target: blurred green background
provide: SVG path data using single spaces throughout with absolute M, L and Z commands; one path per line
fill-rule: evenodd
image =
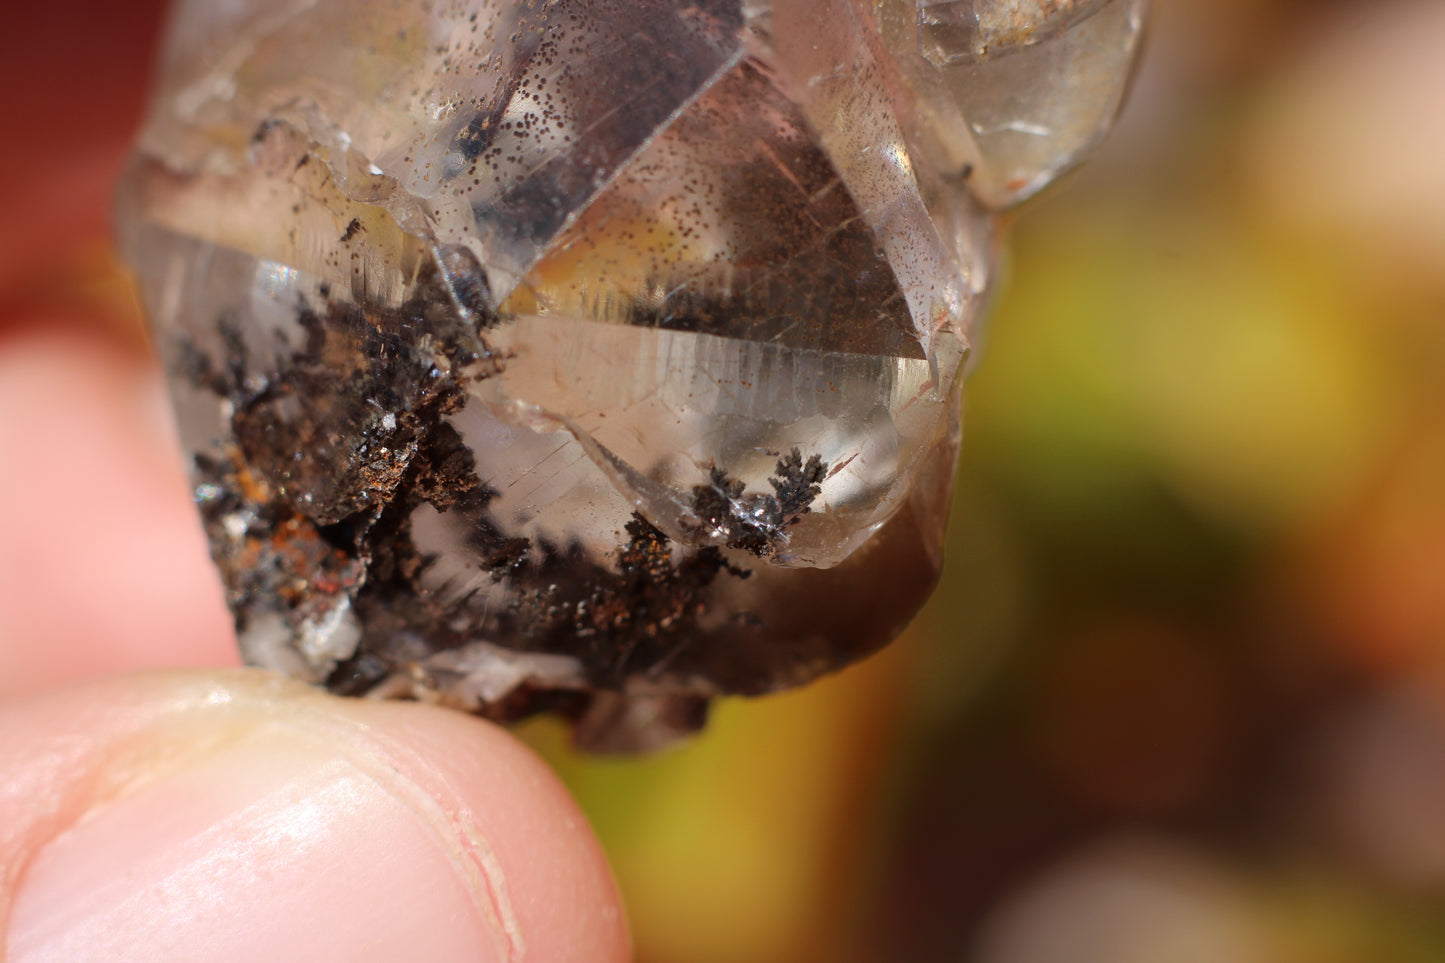
M 980 363 L 966 390 L 965 439 L 942 586 L 904 640 L 869 662 L 797 694 L 724 705 L 698 742 L 658 758 L 627 762 L 578 759 L 547 720 L 524 728 L 577 792 L 609 850 L 628 901 L 643 963 L 870 961 L 1017 963 L 1406 963 L 1445 960 L 1445 148 L 1445 3 L 1368 1 L 1159 0 L 1147 59 L 1120 127 L 1096 159 L 1015 216 L 1008 271 Z

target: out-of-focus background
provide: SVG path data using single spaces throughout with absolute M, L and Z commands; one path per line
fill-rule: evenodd
M 1008 274 L 967 399 L 966 434 L 942 586 L 904 639 L 870 662 L 793 695 L 722 705 L 706 735 L 685 748 L 644 761 L 595 761 L 571 754 L 561 728 L 543 719 L 523 727 L 575 790 L 608 848 L 630 908 L 641 963 L 1410 963 L 1445 960 L 1445 3 L 1427 0 L 1158 0 L 1150 49 L 1120 128 L 1088 166 L 1016 215 Z M 120 148 L 57 160 L 51 182 L 1 149 L 0 303 L 104 320 L 104 337 L 143 343 L 126 284 L 106 247 L 103 192 L 68 191 L 77 164 L 114 168 Z M 80 34 L 80 54 L 36 44 L 0 65 L 5 84 L 22 84 L 63 55 L 93 71 L 94 99 L 7 95 L 6 137 L 64 111 L 76 143 L 133 125 L 139 88 L 110 89 L 104 73 L 110 50 L 150 35 L 158 16 L 152 2 L 132 16 L 49 18 Z

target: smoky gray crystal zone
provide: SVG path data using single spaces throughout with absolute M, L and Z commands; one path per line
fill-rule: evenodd
M 260 0 L 222 4 L 185 0 L 177 7 L 154 105 L 119 196 L 121 233 L 167 366 L 197 498 L 247 659 L 346 693 L 428 698 L 504 720 L 549 710 L 575 718 L 579 742 L 599 751 L 653 748 L 700 727 L 710 698 L 792 687 L 872 652 L 900 631 L 934 585 L 958 438 L 958 375 L 990 278 L 994 208 L 1021 199 L 1082 155 L 1113 117 L 1136 40 L 1143 1 L 934 3 L 912 0 Z

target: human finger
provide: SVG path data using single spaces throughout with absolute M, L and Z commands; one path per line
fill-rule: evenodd
M 0 697 L 34 691 L 79 678 L 147 668 L 235 665 L 233 630 L 186 485 L 158 375 L 142 352 L 83 324 L 59 319 L 0 334 Z
M 338 700 L 255 670 L 223 673 L 178 673 L 100 682 L 0 709 L 0 922 L 10 963 L 140 960 L 228 961 L 504 961 L 613 963 L 629 958 L 628 937 L 614 886 L 585 820 L 543 763 L 500 729 L 468 716 L 426 706 Z

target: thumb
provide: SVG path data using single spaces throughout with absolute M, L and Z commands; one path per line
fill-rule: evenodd
M 629 956 L 625 922 L 603 857 L 582 816 L 544 764 L 500 729 L 459 714 L 423 706 L 342 701 L 255 671 L 161 675 L 101 682 L 0 708 L 0 945 L 10 963 L 50 960 L 318 961 L 623 961 Z

